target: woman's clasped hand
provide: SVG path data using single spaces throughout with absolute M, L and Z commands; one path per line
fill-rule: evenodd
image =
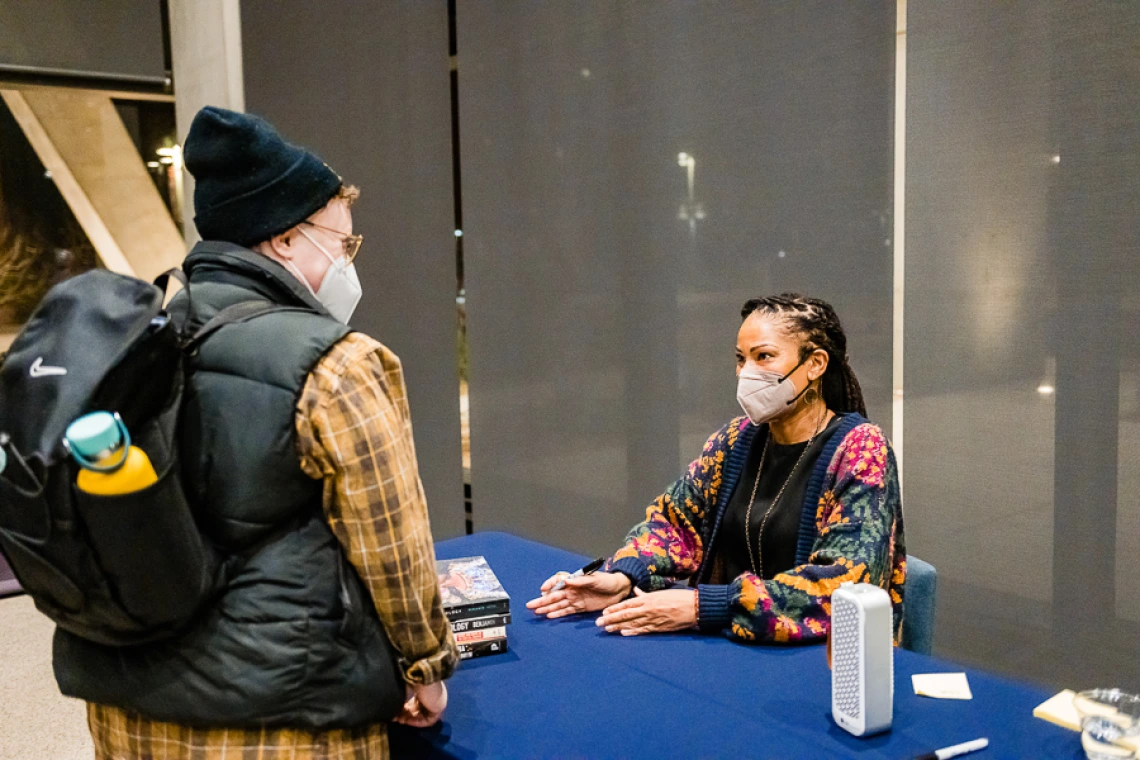
M 528 602 L 526 606 L 537 614 L 555 618 L 581 613 L 602 610 L 602 615 L 597 618 L 596 625 L 611 633 L 619 633 L 626 636 L 683 630 L 696 626 L 697 616 L 695 591 L 690 589 L 673 589 L 647 593 L 635 587 L 630 598 L 631 580 L 623 574 L 602 572 L 573 578 L 567 573 L 559 573 L 547 580 L 541 587 L 542 596 Z M 565 586 L 558 590 L 553 590 L 559 580 L 564 580 Z
M 541 596 L 527 603 L 527 608 L 539 614 L 553 619 L 579 613 L 603 610 L 622 601 L 630 594 L 631 582 L 628 577 L 620 573 L 599 572 L 575 577 L 561 571 L 545 581 L 540 588 Z M 565 587 L 557 590 L 553 589 L 561 579 Z

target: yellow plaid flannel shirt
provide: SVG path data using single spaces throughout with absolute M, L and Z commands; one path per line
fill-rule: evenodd
M 369 590 L 389 638 L 400 653 L 406 681 L 425 685 L 449 677 L 459 659 L 455 641 L 442 609 L 427 510 L 417 464 L 404 379 L 399 358 L 380 343 L 360 333 L 351 333 L 336 345 L 310 374 L 298 403 L 296 421 L 302 467 L 307 475 L 324 481 L 324 508 L 329 523 Z M 109 706 L 88 704 L 88 721 L 95 747 L 95 760 L 370 760 L 389 757 L 386 724 L 319 733 L 290 729 L 198 729 L 154 721 Z

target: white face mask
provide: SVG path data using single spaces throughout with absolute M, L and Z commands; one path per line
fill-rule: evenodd
M 806 360 L 805 358 L 784 376 L 776 372 L 764 370 L 744 369 L 739 373 L 737 399 L 743 410 L 755 426 L 765 423 L 783 414 L 802 394 L 797 392 L 793 382 L 789 378 Z
M 354 312 L 362 296 L 362 290 L 354 264 L 348 262 L 345 257 L 334 258 L 324 247 L 305 231 L 303 227 L 297 227 L 298 231 L 317 247 L 332 263 L 326 273 L 318 290 L 314 292 L 306 279 L 290 260 L 287 264 L 305 285 L 329 312 L 334 317 L 346 325 Z

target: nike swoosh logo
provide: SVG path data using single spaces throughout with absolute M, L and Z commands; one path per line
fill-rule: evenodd
M 30 368 L 29 373 L 30 377 L 35 378 L 39 378 L 49 376 L 62 376 L 67 374 L 67 370 L 63 367 L 47 366 L 43 365 L 43 357 L 39 357 L 33 363 Z

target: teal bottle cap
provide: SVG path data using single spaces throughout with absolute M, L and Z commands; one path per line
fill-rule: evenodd
M 101 411 L 87 414 L 71 423 L 68 427 L 65 434 L 73 452 L 86 459 L 95 459 L 101 453 L 117 449 L 121 446 L 123 438 L 119 420 L 109 412 Z

